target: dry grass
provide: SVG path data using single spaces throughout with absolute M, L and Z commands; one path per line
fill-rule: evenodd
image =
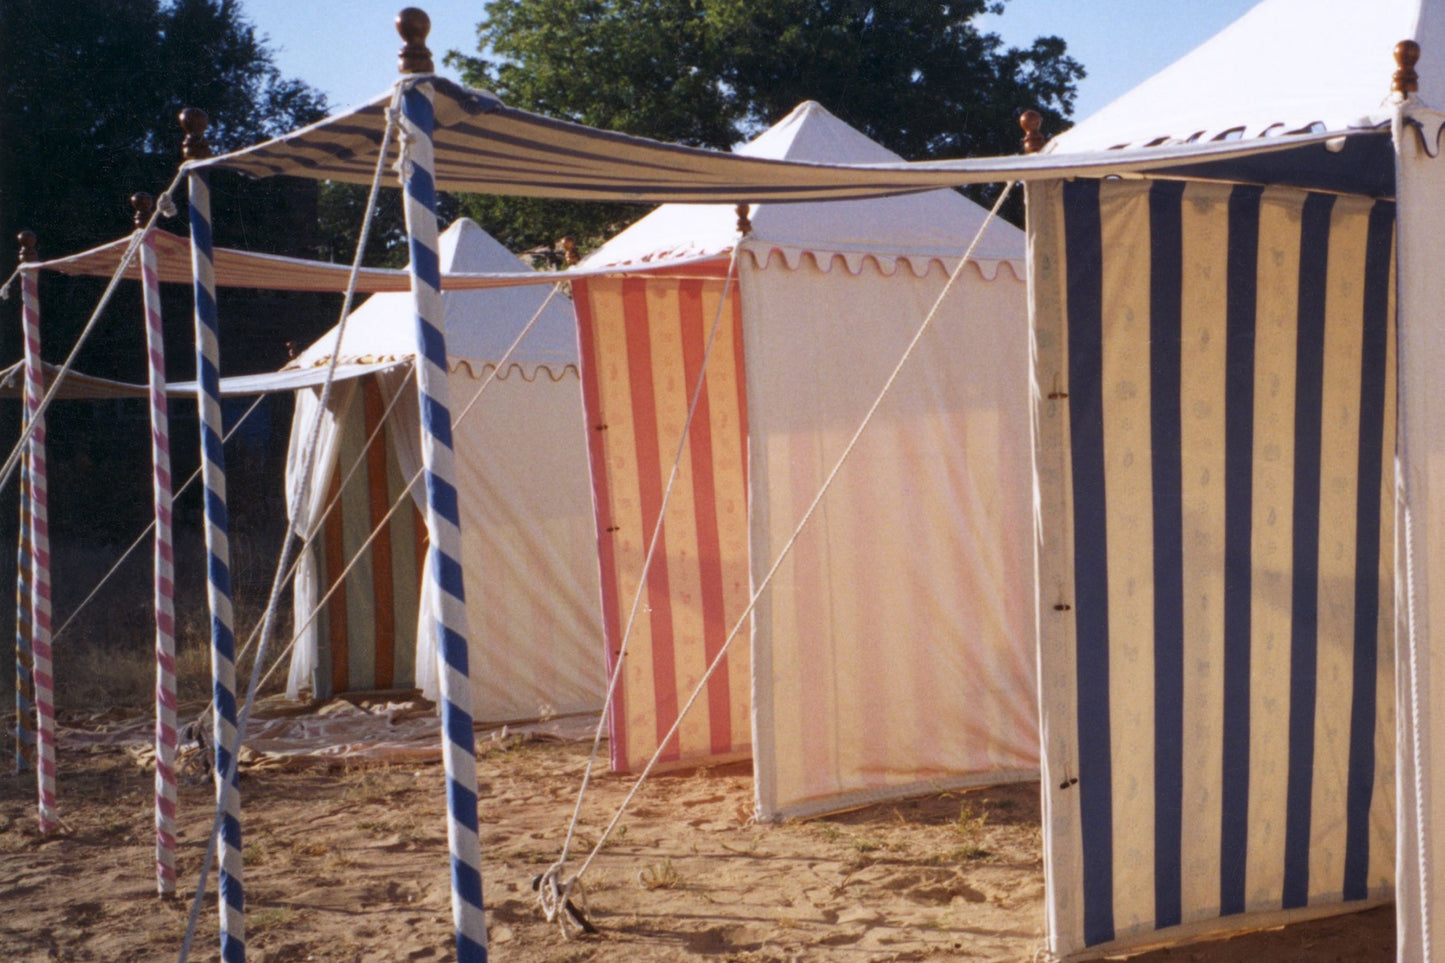
M 53 641 L 56 710 L 65 715 L 90 715 L 100 711 L 148 711 L 154 704 L 155 677 L 154 624 L 148 611 L 137 616 L 132 608 L 98 628 L 102 618 L 89 612 Z M 201 607 L 177 615 L 176 662 L 178 698 L 183 703 L 209 701 L 211 691 L 210 620 Z M 263 611 L 261 604 L 237 603 L 236 632 L 238 650 L 242 648 Z M 276 662 L 276 655 L 290 639 L 289 605 L 285 607 L 285 618 L 279 619 L 267 664 Z M 14 704 L 14 672 L 0 672 L 0 704 Z M 251 651 L 243 650 L 237 662 L 238 688 L 246 688 L 252 665 Z M 261 691 L 262 695 L 279 692 L 285 681 L 285 671 L 276 671 Z M 55 625 L 64 626 L 64 612 Z

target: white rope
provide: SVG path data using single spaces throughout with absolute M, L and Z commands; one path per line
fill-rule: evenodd
M 218 801 L 195 898 L 179 958 L 180 963 L 186 960 L 194 934 L 210 868 L 215 855 L 218 834 L 224 817 L 226 801 L 235 790 L 232 786 L 235 768 L 239 765 L 239 751 L 244 741 L 245 730 L 260 681 L 260 673 L 284 586 L 294 540 L 288 526 L 261 626 L 256 655 L 252 667 L 246 697 L 237 720 L 234 746 L 229 747 L 230 772 L 221 774 L 221 784 L 224 788 Z M 378 152 L 378 158 L 338 322 L 336 348 L 331 357 L 321 394 L 320 410 L 324 411 L 330 396 L 341 352 L 343 338 L 373 221 L 389 145 L 396 130 L 401 87 L 398 82 L 387 115 L 387 124 Z M 301 482 L 295 495 L 288 517 L 296 517 L 309 494 L 310 472 L 314 466 L 315 450 L 321 427 L 321 419 L 317 418 L 305 449 Z
M 1427 960 L 1434 959 L 1431 952 L 1432 878 L 1423 769 L 1426 763 L 1422 742 L 1421 689 L 1415 582 L 1414 529 L 1408 489 L 1402 478 L 1401 493 L 1403 512 L 1406 577 L 1407 661 L 1409 676 L 1411 727 L 1412 775 L 1418 856 L 1419 898 L 1422 958 Z
M 12 286 L 14 282 L 20 275 L 22 271 L 22 267 L 17 267 L 12 272 L 3 285 L 0 285 L 0 300 L 9 300 Z
M 111 298 L 139 250 L 142 238 L 152 230 L 162 213 L 159 203 L 144 228 L 133 233 L 125 251 L 106 288 L 61 367 L 57 371 L 38 408 L 23 427 L 19 438 L 0 470 L 0 489 L 8 483 L 23 453 L 25 446 L 38 425 L 43 423 L 43 416 L 54 399 L 64 379 L 73 367 L 81 349 L 96 327 Z M 161 196 L 168 199 L 180 182 L 185 173 L 180 171 Z M 16 272 L 27 269 L 23 265 Z
M 694 388 L 641 572 L 637 588 L 609 678 L 597 727 L 575 806 L 559 858 L 533 882 L 546 919 L 559 922 L 564 939 L 569 937 L 568 914 L 558 915 L 558 909 L 568 908 L 569 895 L 580 872 L 565 884 L 560 883 L 580 819 L 581 810 L 594 772 L 609 709 L 612 705 L 624 666 L 628 646 L 664 527 L 664 520 L 689 443 L 691 426 L 699 405 L 711 354 L 736 274 L 742 237 L 733 246 L 723 288 L 700 366 L 698 382 Z M 660 741 L 657 753 L 661 752 L 668 740 Z M 585 925 L 585 921 L 573 920 L 576 925 Z
M 52 643 L 59 639 L 86 607 L 99 593 L 135 550 L 146 541 L 156 526 L 153 519 L 140 534 L 127 548 L 110 568 L 100 579 L 85 599 L 80 602 L 61 626 L 52 636 Z M 223 443 L 229 440 L 242 426 L 263 400 L 263 396 L 258 396 L 242 416 L 223 437 Z M 201 468 L 198 467 L 173 495 L 173 501 L 179 499 L 201 475 Z
M 711 677 L 726 655 L 729 647 L 752 615 L 757 603 L 797 541 L 875 414 L 942 306 L 964 268 L 970 261 L 982 237 L 1011 191 L 1014 182 L 1008 182 L 932 306 L 822 485 L 767 573 L 752 594 L 747 606 L 663 739 L 578 871 L 557 890 L 564 898 L 574 884 L 586 871 L 601 850 L 661 756 L 663 749 L 676 733 L 683 719 L 702 693 Z

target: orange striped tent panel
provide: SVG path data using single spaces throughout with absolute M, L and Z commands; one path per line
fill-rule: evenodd
M 387 404 L 377 379 L 368 377 L 361 380 L 361 390 L 342 416 L 338 462 L 329 483 L 328 503 L 335 503 L 321 528 L 321 584 L 329 591 L 354 557 L 357 561 L 323 608 L 318 665 L 313 687 L 318 698 L 349 692 L 413 687 L 415 643 L 424 530 L 414 509 L 401 509 L 383 526 L 381 522 L 404 490 L 389 426 L 377 431 Z M 378 525 L 382 527 L 373 542 L 363 550 L 367 538 Z
M 599 544 L 608 671 L 614 667 L 631 622 L 622 676 L 609 713 L 613 769 L 639 770 L 655 752 L 747 607 L 749 588 L 746 453 L 747 434 L 740 304 L 735 281 L 725 297 L 725 264 L 718 262 L 702 273 L 694 266 L 684 276 L 587 280 L 574 283 Z M 750 677 L 748 629 L 744 627 L 659 761 L 676 767 L 746 757 L 750 752 Z M 683 450 L 654 558 L 642 585 L 644 564 L 700 377 L 704 383 Z

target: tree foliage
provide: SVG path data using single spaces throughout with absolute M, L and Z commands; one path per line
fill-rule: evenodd
M 282 78 L 256 29 L 244 17 L 238 0 L 0 0 L 0 224 L 6 229 L 0 250 L 13 254 L 14 229 L 35 228 L 51 255 L 112 238 L 127 227 L 127 197 L 136 190 L 158 192 L 173 178 L 178 163 L 181 134 L 175 117 L 186 105 L 204 108 L 212 119 L 208 139 L 217 151 L 237 147 L 321 117 L 325 100 L 299 81 Z
M 130 194 L 141 191 L 157 194 L 173 181 L 181 158 L 178 112 L 187 105 L 205 109 L 211 119 L 209 140 L 216 151 L 237 147 L 321 117 L 324 99 L 299 81 L 281 77 L 261 36 L 234 0 L 0 0 L 0 261 L 5 275 L 15 263 L 17 230 L 35 230 L 42 258 L 65 255 L 125 235 L 131 228 Z M 82 525 L 101 539 L 131 529 L 147 512 L 146 433 L 144 407 L 116 401 L 107 405 L 61 404 L 52 409 L 53 496 L 57 526 Z M 294 254 L 312 253 L 316 242 L 316 187 L 283 179 L 250 183 L 219 172 L 212 178 L 218 242 Z M 222 300 L 222 362 L 227 373 L 278 367 L 286 359 L 286 339 L 319 334 L 336 316 L 313 296 L 227 291 Z M 137 285 L 122 285 L 77 364 L 88 373 L 143 381 L 145 358 Z M 46 275 L 40 279 L 45 357 L 55 362 L 65 357 L 103 289 L 102 281 Z M 189 290 L 169 285 L 164 292 L 169 366 L 173 379 L 194 376 Z M 0 314 L 0 359 L 7 363 L 19 357 L 18 298 L 11 297 Z M 174 405 L 177 475 L 194 459 L 195 430 L 186 423 L 194 406 Z M 0 412 L 0 437 L 13 437 L 14 406 Z M 182 216 L 161 226 L 185 234 Z M 186 191 L 182 185 L 176 198 L 183 212 Z
M 986 12 L 1001 12 L 1005 0 L 769 0 L 492 0 L 478 29 L 480 56 L 447 55 L 471 85 L 493 88 L 507 103 L 586 124 L 677 142 L 724 149 L 757 134 L 805 100 L 812 99 L 907 159 L 1009 154 L 1019 151 L 1018 111 L 1033 107 L 1045 116 L 1046 130 L 1059 131 L 1072 113 L 1076 82 L 1085 74 L 1059 37 L 1042 37 L 1026 48 L 1007 47 L 997 35 L 981 30 L 976 21 Z M 466 201 L 467 209 L 492 231 L 537 243 L 566 230 L 600 234 L 638 216 L 639 210 L 489 199 Z

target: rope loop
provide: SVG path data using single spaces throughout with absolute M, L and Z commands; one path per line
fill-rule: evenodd
M 560 859 L 533 880 L 533 888 L 537 891 L 539 904 L 547 922 L 557 922 L 563 939 L 569 941 L 579 934 L 592 934 L 597 932 L 596 928 L 587 918 L 587 905 L 586 892 L 577 873 L 565 882 L 561 881 L 566 865 L 565 859 Z M 577 899 L 572 898 L 575 892 Z

